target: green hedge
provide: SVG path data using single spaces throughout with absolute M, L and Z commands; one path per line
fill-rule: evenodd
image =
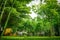
M 0 38 L 2 39 L 0 40 L 60 40 L 60 37 L 16 37 L 8 36 L 4 36 Z

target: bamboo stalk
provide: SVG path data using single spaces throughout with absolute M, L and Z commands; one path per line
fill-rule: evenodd
M 0 20 L 1 22 L 2 18 L 5 8 L 5 6 L 7 2 L 7 0 L 6 0 L 4 4 L 2 12 L 1 13 Z
M 1 35 L 2 37 L 4 32 L 4 31 L 7 26 L 8 20 L 9 22 L 10 15 L 12 11 L 12 10 L 11 10 L 8 15 L 6 22 L 4 26 L 4 29 Z M 12 8 L 10 9 L 12 9 L 14 4 L 16 0 L 15 0 L 12 5 Z

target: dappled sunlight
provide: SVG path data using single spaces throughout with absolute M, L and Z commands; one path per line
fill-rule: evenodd
M 32 12 L 32 8 L 30 12 L 32 13 L 28 15 L 32 16 L 30 17 L 33 19 L 38 16 L 37 15 L 33 10 Z

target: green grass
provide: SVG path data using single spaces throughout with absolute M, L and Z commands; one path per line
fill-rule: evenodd
M 10 36 L 3 36 L 2 35 L 1 40 L 60 40 L 60 37 L 36 37 L 38 36 L 34 37 L 36 36 L 26 37 L 20 37 L 16 36 L 18 37 Z

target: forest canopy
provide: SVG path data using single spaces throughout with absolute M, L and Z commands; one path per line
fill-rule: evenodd
M 40 1 L 36 0 L 0 0 L 0 24 L 2 29 L 3 29 L 1 33 L 0 31 L 1 35 L 11 35 L 15 34 L 16 35 L 20 35 L 25 36 L 23 35 L 30 36 L 60 36 L 60 3 L 58 3 L 58 0 L 38 0 Z M 36 1 L 40 3 L 34 4 L 32 3 L 35 3 Z M 21 32 L 23 32 L 23 34 L 18 34 Z M 8 29 L 9 31 L 10 32 L 7 31 Z

